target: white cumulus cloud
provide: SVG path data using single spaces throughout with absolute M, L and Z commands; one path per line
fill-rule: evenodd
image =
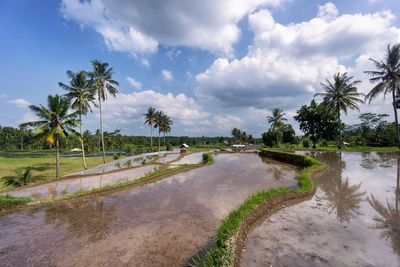
M 8 102 L 9 104 L 13 104 L 17 106 L 18 107 L 23 108 L 27 107 L 32 104 L 30 102 L 23 99 L 17 99 L 13 100 L 9 100 Z
M 362 71 L 374 68 L 360 59 L 381 58 L 387 44 L 398 42 L 400 38 L 400 29 L 393 26 L 395 16 L 388 11 L 371 14 L 347 14 L 339 15 L 336 8 L 331 2 L 321 7 L 316 18 L 296 24 L 283 25 L 276 22 L 269 11 L 265 9 L 249 15 L 249 25 L 255 34 L 253 43 L 249 48 L 248 54 L 240 59 L 217 58 L 207 70 L 195 76 L 199 86 L 195 89 L 196 95 L 205 102 L 212 102 L 225 107 L 271 109 L 277 107 L 292 111 L 310 102 L 314 93 L 321 90 L 320 83 L 337 72 L 347 71 L 363 80 L 365 87 L 371 89 L 368 80 Z
M 135 89 L 140 90 L 142 89 L 142 85 L 138 80 L 137 82 L 134 78 L 130 77 L 125 78 L 127 79 L 127 80 Z
M 195 0 L 188 0 L 184 1 L 174 0 L 163 1 L 155 0 L 141 0 L 137 1 L 125 0 L 93 0 L 89 1 L 71 0 L 63 0 L 61 6 L 61 12 L 66 19 L 74 20 L 83 26 L 92 28 L 101 34 L 110 49 L 127 52 L 134 54 L 138 52 L 155 52 L 160 43 L 171 46 L 186 46 L 199 48 L 222 54 L 231 54 L 233 50 L 232 45 L 239 40 L 241 32 L 237 25 L 240 20 L 260 7 L 279 5 L 284 0 L 205 0 L 201 1 Z
M 163 69 L 161 72 L 164 79 L 168 81 L 174 80 L 173 79 L 173 77 L 172 72 L 167 70 Z

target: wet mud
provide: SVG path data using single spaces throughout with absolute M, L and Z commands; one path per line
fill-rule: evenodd
M 242 254 L 242 266 L 395 266 L 400 266 L 400 215 L 398 206 L 399 202 L 398 177 L 398 154 L 389 152 L 306 152 L 302 151 L 297 153 L 309 155 L 328 164 L 329 168 L 314 181 L 317 187 L 316 193 L 312 199 L 281 210 L 260 223 L 248 237 L 246 249 Z
M 259 190 L 274 187 L 292 187 L 297 185 L 299 172 L 293 166 L 260 157 L 256 154 L 221 154 L 215 156 L 215 164 L 175 175 L 152 184 L 116 192 L 111 194 L 67 201 L 46 206 L 34 207 L 0 218 L 0 262 L 6 266 L 46 265 L 73 266 L 77 265 L 94 266 L 104 265 L 129 266 L 172 266 L 183 265 L 200 249 L 211 243 L 216 234 L 216 230 L 222 218 L 243 201 L 248 195 Z

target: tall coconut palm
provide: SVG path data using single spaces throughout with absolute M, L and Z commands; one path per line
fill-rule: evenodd
M 64 95 L 73 102 L 72 108 L 79 111 L 79 117 L 80 125 L 79 123 L 81 145 L 82 153 L 82 157 L 83 165 L 84 169 L 87 169 L 85 158 L 85 150 L 83 138 L 82 125 L 82 115 L 87 115 L 88 111 L 92 111 L 90 103 L 94 101 L 93 90 L 93 86 L 90 80 L 87 79 L 87 74 L 83 71 L 79 71 L 75 73 L 71 71 L 67 71 L 67 75 L 71 80 L 68 85 L 61 82 L 58 83 L 60 87 L 68 91 L 68 93 Z
M 364 100 L 357 98 L 364 95 L 358 92 L 356 85 L 362 81 L 357 80 L 352 82 L 353 76 L 348 76 L 346 72 L 342 74 L 338 73 L 333 76 L 334 80 L 333 83 L 326 78 L 326 83 L 321 83 L 321 85 L 326 92 L 316 94 L 313 96 L 322 96 L 323 98 L 322 106 L 325 111 L 328 112 L 336 113 L 338 117 L 339 139 L 339 149 L 342 149 L 342 138 L 341 123 L 341 119 L 340 115 L 342 110 L 347 116 L 347 110 L 350 109 L 359 111 L 358 103 L 364 103 Z
M 101 138 L 103 157 L 103 162 L 106 163 L 105 155 L 104 138 L 103 134 L 102 113 L 102 101 L 105 101 L 107 98 L 107 93 L 114 97 L 115 97 L 118 92 L 114 86 L 119 86 L 118 82 L 112 79 L 113 72 L 113 68 L 108 68 L 109 64 L 105 62 L 103 63 L 97 59 L 90 62 L 93 67 L 93 71 L 88 73 L 90 77 L 94 87 L 94 91 L 97 95 L 98 99 L 100 118 L 100 128 Z
M 158 146 L 158 151 L 160 151 L 160 134 L 162 130 L 161 127 L 162 127 L 163 119 L 163 118 L 165 115 L 163 111 L 156 111 L 155 114 L 155 124 L 154 128 L 158 128 L 158 135 L 159 139 Z
M 276 108 L 274 110 L 273 108 L 272 114 L 271 116 L 267 116 L 266 118 L 269 124 L 270 123 L 271 124 L 270 128 L 275 131 L 276 131 L 276 146 L 279 147 L 279 131 L 281 131 L 283 129 L 284 125 L 283 121 L 284 121 L 288 120 L 282 116 L 285 116 L 285 113 L 283 113 L 283 110 Z
M 156 111 L 153 107 L 149 107 L 147 110 L 147 113 L 142 114 L 145 116 L 145 124 L 148 124 L 150 126 L 151 134 L 151 150 L 152 148 L 152 135 L 153 125 L 155 122 L 155 115 Z
M 59 178 L 59 141 L 61 138 L 65 138 L 71 133 L 76 133 L 73 128 L 78 126 L 79 121 L 75 119 L 78 115 L 78 112 L 68 113 L 70 108 L 70 101 L 68 98 L 57 95 L 53 96 L 49 94 L 47 101 L 47 108 L 42 105 L 38 106 L 32 105 L 28 106 L 41 120 L 21 124 L 20 127 L 36 127 L 33 134 L 38 137 L 45 137 L 48 144 L 56 144 L 56 177 Z
M 373 61 L 378 71 L 366 71 L 364 72 L 374 77 L 370 79 L 370 83 L 378 83 L 367 95 L 365 99 L 370 103 L 372 99 L 383 93 L 385 97 L 386 93 L 392 93 L 394 115 L 395 117 L 396 131 L 398 146 L 400 151 L 400 139 L 397 110 L 396 99 L 398 96 L 395 92 L 399 90 L 400 80 L 400 44 L 396 44 L 391 47 L 390 45 L 387 46 L 386 57 L 384 61 L 378 61 L 371 58 L 369 60 Z
M 161 125 L 160 123 L 159 129 L 163 132 L 164 142 L 164 148 L 166 147 L 165 144 L 165 135 L 171 131 L 171 127 L 173 124 L 173 123 L 170 117 L 165 114 L 164 115 L 161 120 Z

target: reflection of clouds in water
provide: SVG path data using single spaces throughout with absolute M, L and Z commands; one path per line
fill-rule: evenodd
M 194 171 L 188 171 L 186 172 L 180 173 L 176 175 L 174 175 L 166 179 L 165 182 L 165 183 L 169 184 L 176 183 L 182 184 L 187 181 L 195 178 L 196 176 L 196 172 Z M 164 182 L 165 181 L 160 181 L 160 182 Z

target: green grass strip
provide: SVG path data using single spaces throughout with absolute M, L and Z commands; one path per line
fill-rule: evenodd
M 300 174 L 299 189 L 295 189 L 279 188 L 267 190 L 263 190 L 253 194 L 246 199 L 243 203 L 222 220 L 221 224 L 218 230 L 214 248 L 208 251 L 202 256 L 199 255 L 192 259 L 191 266 L 229 266 L 233 261 L 233 244 L 229 245 L 228 242 L 238 231 L 241 223 L 246 217 L 251 212 L 261 204 L 269 200 L 276 195 L 290 193 L 298 193 L 307 192 L 313 189 L 314 186 L 311 179 L 311 172 L 324 166 L 324 164 L 310 157 L 286 152 L 266 150 L 263 150 L 259 153 L 263 156 L 269 157 L 304 167 L 303 168 Z
M 8 195 L 0 195 L 0 211 L 3 210 L 10 209 L 19 205 L 25 204 L 31 202 L 32 200 L 31 198 L 27 197 L 14 197 L 7 194 Z

